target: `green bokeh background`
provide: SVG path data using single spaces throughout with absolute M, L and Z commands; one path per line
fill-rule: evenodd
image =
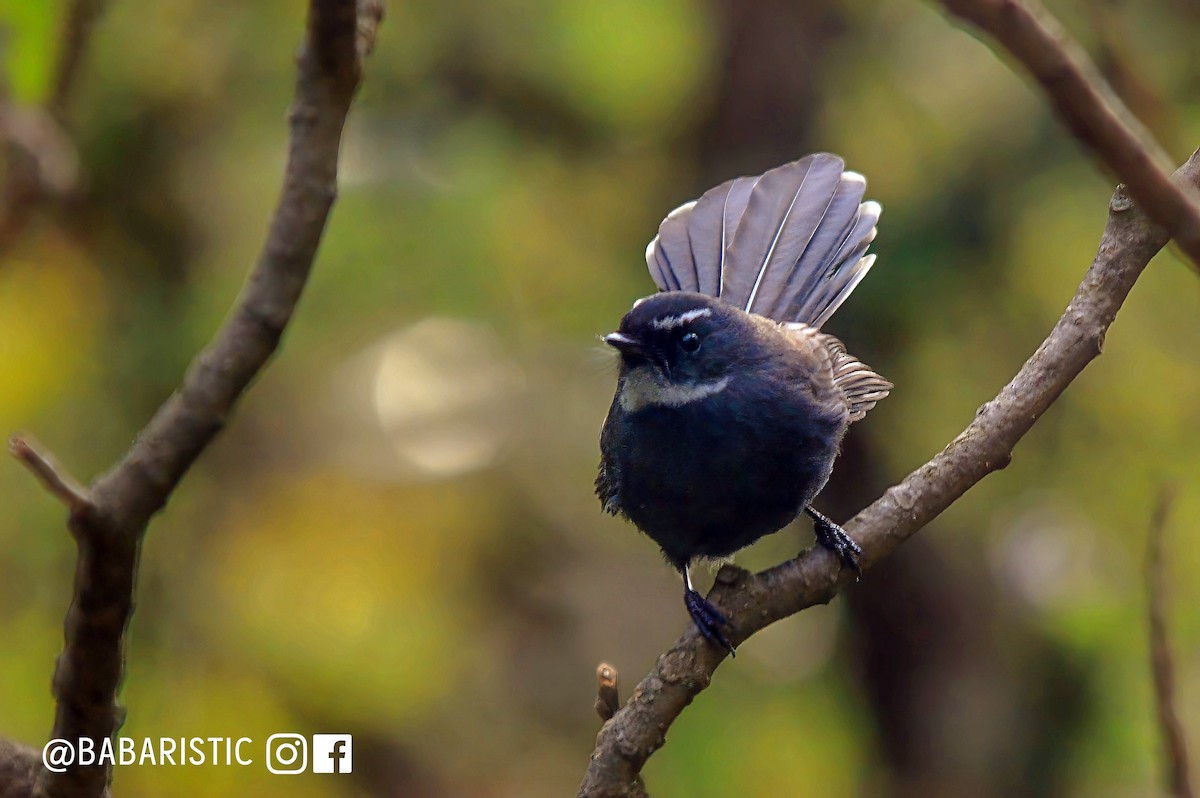
M 664 212 L 718 181 L 815 150 L 834 150 L 870 179 L 869 195 L 883 203 L 876 268 L 828 328 L 898 387 L 853 433 L 827 506 L 841 519 L 943 447 L 1022 364 L 1058 317 L 1095 252 L 1112 189 L 1023 78 L 930 6 L 908 0 L 788 2 L 392 2 L 344 140 L 340 194 L 309 287 L 280 353 L 152 526 L 145 548 L 123 697 L 130 737 L 354 733 L 354 776 L 270 776 L 263 767 L 118 768 L 119 796 L 283 795 L 550 796 L 574 793 L 599 724 L 593 710 L 595 664 L 613 662 L 627 692 L 685 626 L 677 582 L 650 542 L 601 512 L 590 490 L 615 367 L 598 340 L 650 286 L 641 254 Z M 1095 361 L 1018 447 L 1012 465 L 980 485 L 845 596 L 750 639 L 676 724 L 645 772 L 655 796 L 1157 795 L 1159 747 L 1149 680 L 1142 567 L 1150 511 L 1166 484 L 1178 493 L 1166 532 L 1168 597 L 1182 722 L 1200 740 L 1200 489 L 1200 281 L 1170 252 L 1142 276 Z M 79 151 L 82 182 L 70 199 L 38 207 L 0 254 L 0 431 L 31 431 L 82 477 L 113 464 L 225 315 L 259 248 L 279 186 L 302 4 L 171 1 L 146 6 L 114 0 L 96 28 L 67 121 Z M 40 746 L 54 718 L 49 685 L 72 579 L 73 549 L 61 509 L 12 461 L 0 471 L 0 734 Z M 1189 2 L 1078 2 L 1052 5 L 1176 160 L 1200 144 L 1198 13 Z M 64 3 L 53 1 L 0 6 L 1 68 L 13 103 L 36 104 L 48 95 Z M 811 544 L 807 527 L 780 532 L 737 558 L 746 567 L 768 566 Z

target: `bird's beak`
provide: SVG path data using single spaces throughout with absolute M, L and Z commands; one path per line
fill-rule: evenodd
M 652 364 L 656 368 L 665 376 L 669 377 L 670 372 L 668 363 L 659 353 L 636 338 L 620 332 L 613 332 L 603 337 L 604 342 L 618 350 L 625 361 L 631 365 L 641 362 Z
M 623 354 L 646 355 L 645 349 L 640 341 L 636 339 L 619 332 L 613 332 L 603 337 L 604 342 L 615 348 Z

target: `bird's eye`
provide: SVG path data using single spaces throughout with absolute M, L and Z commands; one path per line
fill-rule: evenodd
M 680 346 L 683 351 L 687 353 L 695 353 L 701 348 L 701 338 L 696 332 L 687 332 L 680 340 Z

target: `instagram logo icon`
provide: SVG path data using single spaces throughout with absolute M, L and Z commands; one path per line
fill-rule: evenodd
M 270 736 L 266 743 L 266 761 L 269 772 L 276 774 L 298 774 L 306 771 L 308 766 L 308 741 L 303 735 L 292 733 L 278 733 Z

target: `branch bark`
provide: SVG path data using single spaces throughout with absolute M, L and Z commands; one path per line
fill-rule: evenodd
M 158 410 L 121 461 L 85 491 L 76 487 L 22 439 L 13 439 L 13 452 L 36 472 L 70 510 L 69 526 L 78 544 L 74 594 L 65 624 L 65 646 L 58 659 L 52 686 L 57 706 L 52 737 L 70 740 L 89 738 L 98 745 L 117 731 L 124 717 L 116 699 L 123 672 L 125 631 L 131 617 L 140 546 L 151 517 L 163 507 L 176 485 L 225 423 L 235 403 L 274 352 L 293 313 L 311 269 L 336 191 L 336 171 L 342 128 L 361 76 L 362 56 L 369 52 L 383 10 L 379 0 L 362 0 L 362 14 L 354 0 L 310 0 L 305 38 L 300 51 L 294 102 L 289 115 L 290 139 L 283 189 L 264 246 L 233 311 L 209 345 L 191 362 L 180 388 Z M 71 766 L 60 774 L 37 768 L 35 794 L 58 796 L 100 796 L 111 779 L 111 768 Z
M 70 98 L 73 93 L 95 24 L 105 5 L 105 0 L 72 0 L 64 17 L 51 90 L 43 105 L 19 105 L 9 95 L 7 86 L 0 86 L 0 147 L 7 162 L 7 173 L 0 189 L 0 248 L 6 247 L 17 238 L 37 205 L 48 200 L 61 200 L 74 191 L 78 182 L 78 158 L 75 145 L 64 125 Z
M 844 527 L 863 548 L 862 566 L 868 569 L 943 511 L 980 480 L 1009 463 L 1016 444 L 1092 359 L 1100 354 L 1107 330 L 1146 264 L 1169 241 L 1168 231 L 1157 225 L 1118 188 L 1111 200 L 1108 222 L 1094 260 L 1072 300 L 1045 341 L 994 399 L 980 407 L 974 420 L 946 448 L 858 514 Z M 629 798 L 646 795 L 639 773 L 649 757 L 663 745 L 668 727 L 707 684 L 727 653 L 708 643 L 690 627 L 637 686 L 626 705 L 602 727 L 578 795 L 590 798 Z M 818 547 L 757 575 L 731 566 L 722 567 L 709 598 L 731 619 L 726 635 L 735 645 L 770 624 L 815 604 L 828 602 L 853 577 L 839 565 L 834 555 Z M 1200 149 L 1174 174 L 1177 182 L 1200 187 Z
M 21 462 L 40 480 L 47 491 L 64 503 L 71 513 L 82 513 L 90 508 L 92 501 L 87 489 L 59 466 L 49 454 L 42 452 L 37 445 L 21 436 L 13 436 L 9 442 L 9 452 L 16 459 Z
M 595 702 L 595 708 L 602 721 L 606 721 L 612 718 L 620 706 L 618 687 L 618 673 L 614 666 L 603 661 L 597 668 L 597 698 Z
M 1108 86 L 1082 48 L 1055 19 L 1034 0 L 940 0 L 943 7 L 953 15 L 982 31 L 1020 62 L 1043 89 L 1052 106 L 1074 136 L 1090 149 L 1107 169 L 1127 186 L 1131 195 L 1154 221 L 1164 228 L 1190 258 L 1195 268 L 1200 268 L 1200 204 L 1195 193 L 1171 180 L 1164 166 L 1170 162 L 1150 134 Z
M 1153 514 L 1148 537 L 1146 568 L 1147 605 L 1151 670 L 1155 695 L 1156 714 L 1163 747 L 1166 786 L 1169 795 L 1175 798 L 1193 798 L 1185 733 L 1176 710 L 1175 671 L 1166 625 L 1165 593 L 1163 557 L 1163 537 L 1173 500 L 1173 489 L 1164 488 Z
M 863 567 L 869 567 L 926 524 L 986 475 L 1007 465 L 1017 441 L 1102 348 L 1105 335 L 1125 297 L 1151 257 L 1173 237 L 1200 267 L 1200 207 L 1193 193 L 1200 179 L 1199 150 L 1171 179 L 1159 165 L 1166 160 L 1157 144 L 1107 86 L 1077 43 L 1033 0 L 940 0 L 947 11 L 982 30 L 1020 61 L 1038 82 L 1069 129 L 1123 182 L 1111 200 L 1109 221 L 1095 259 L 1074 298 L 1047 339 L 996 398 L 980 408 L 974 421 L 942 452 L 856 516 L 845 528 L 864 546 Z M 628 704 L 601 729 L 579 796 L 644 796 L 640 772 L 647 758 L 663 744 L 667 727 L 709 682 L 725 653 L 705 644 L 691 629 L 657 661 L 655 669 L 637 686 Z M 819 549 L 755 575 L 729 566 L 722 569 L 710 597 L 732 618 L 730 638 L 735 644 L 776 620 L 832 598 L 849 578 L 828 553 Z M 1140 204 L 1136 209 L 1126 191 Z
M 71 0 L 63 23 L 60 48 L 54 76 L 52 92 L 46 108 L 60 121 L 64 120 L 70 98 L 78 82 L 79 72 L 84 59 L 95 23 L 105 8 L 106 0 Z

